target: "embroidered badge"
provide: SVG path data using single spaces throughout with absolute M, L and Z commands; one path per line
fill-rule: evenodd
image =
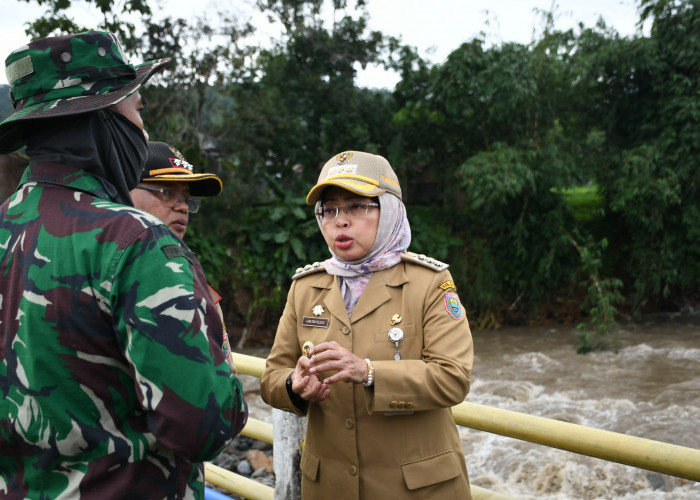
M 337 155 L 337 162 L 340 166 L 341 165 L 345 163 L 353 156 L 353 152 L 344 152 Z
M 226 331 L 224 328 L 223 333 L 223 339 L 222 348 L 224 352 L 226 360 L 227 358 L 228 360 L 231 356 L 231 350 L 229 342 L 229 339 Z
M 179 245 L 175 244 L 167 245 L 160 247 L 165 254 L 169 259 L 179 257 L 185 257 L 192 265 L 194 257 L 194 253 L 186 249 Z
M 167 146 L 170 150 L 174 157 L 169 157 L 169 160 L 173 168 L 183 168 L 193 172 L 193 165 L 186 161 L 182 154 L 177 150 L 171 146 Z
M 322 318 L 306 316 L 303 316 L 302 321 L 302 325 L 305 326 L 319 328 L 328 328 L 330 323 L 330 318 Z
M 342 165 L 338 166 L 329 168 L 327 175 L 327 178 L 329 178 L 340 175 L 344 175 L 357 174 L 357 165 Z
M 456 291 L 457 290 L 455 285 L 453 281 L 451 280 L 447 281 L 446 281 L 439 285 L 439 288 L 445 290 L 447 290 L 451 288 L 455 290 Z
M 447 292 L 444 296 L 444 300 L 447 311 L 452 318 L 456 320 L 462 318 L 462 309 L 461 304 L 458 297 L 456 293 Z

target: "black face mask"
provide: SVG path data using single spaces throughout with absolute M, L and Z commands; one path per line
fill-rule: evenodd
M 140 180 L 148 155 L 147 141 L 143 131 L 123 115 L 117 112 L 105 110 L 105 124 L 110 131 L 111 143 L 104 152 L 108 157 L 112 177 L 108 179 L 119 188 L 119 196 L 123 193 L 121 188 L 125 186 L 128 203 L 118 197 L 114 199 L 122 204 L 133 205 L 129 192 L 137 186 Z
M 98 111 L 69 117 L 47 120 L 40 130 L 33 129 L 26 138 L 28 154 L 32 162 L 47 161 L 64 163 L 86 171 L 97 177 L 112 200 L 122 204 L 134 206 L 129 192 L 138 185 L 147 157 L 147 142 L 143 131 L 122 114 L 109 110 Z

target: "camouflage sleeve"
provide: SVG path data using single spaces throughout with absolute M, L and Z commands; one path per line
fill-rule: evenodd
M 163 226 L 147 228 L 125 251 L 116 266 L 110 296 L 114 325 L 123 352 L 130 367 L 140 405 L 147 414 L 149 430 L 161 444 L 192 461 L 210 460 L 243 428 L 247 419 L 247 406 L 244 399 L 241 382 L 231 373 L 222 350 L 222 324 L 207 286 L 201 266 L 192 253 Z

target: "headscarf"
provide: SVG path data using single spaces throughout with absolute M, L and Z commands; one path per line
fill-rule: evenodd
M 137 186 L 147 158 L 147 142 L 143 131 L 122 114 L 108 109 L 102 109 L 97 111 L 72 116 L 53 119 L 46 119 L 41 130 L 35 130 L 40 120 L 32 124 L 32 128 L 27 135 L 27 153 L 33 162 L 57 162 L 67 164 L 88 172 L 97 177 L 112 200 L 125 205 L 134 206 L 129 192 Z
M 330 274 L 339 276 L 340 288 L 348 315 L 350 316 L 366 285 L 374 272 L 390 268 L 401 261 L 401 254 L 407 250 L 411 240 L 411 232 L 404 204 L 398 197 L 387 192 L 377 196 L 380 206 L 380 214 L 375 242 L 370 250 L 365 256 L 353 261 L 347 261 L 335 255 L 329 247 L 332 257 L 324 262 L 326 271 Z M 322 216 L 317 215 L 317 221 L 322 231 Z M 316 213 L 323 202 L 319 200 L 316 204 Z

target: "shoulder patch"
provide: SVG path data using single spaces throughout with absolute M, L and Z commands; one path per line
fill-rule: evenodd
M 307 264 L 306 266 L 298 268 L 292 278 L 293 279 L 297 279 L 306 275 L 314 273 L 321 271 L 325 271 L 325 265 L 320 262 L 315 262 L 312 264 Z
M 441 271 L 446 269 L 449 267 L 448 264 L 439 261 L 430 257 L 428 257 L 422 254 L 417 254 L 413 252 L 404 252 L 402 255 L 402 260 L 422 265 L 436 271 Z
M 439 285 L 439 288 L 445 290 L 452 289 L 456 292 L 457 291 L 456 286 L 452 280 L 448 280 Z
M 191 265 L 194 260 L 194 253 L 187 249 L 179 245 L 174 244 L 162 246 L 162 250 L 169 259 L 180 257 L 185 257 Z
M 461 304 L 458 297 L 456 293 L 448 292 L 444 294 L 444 302 L 448 313 L 453 319 L 457 320 L 461 318 L 463 313 Z

